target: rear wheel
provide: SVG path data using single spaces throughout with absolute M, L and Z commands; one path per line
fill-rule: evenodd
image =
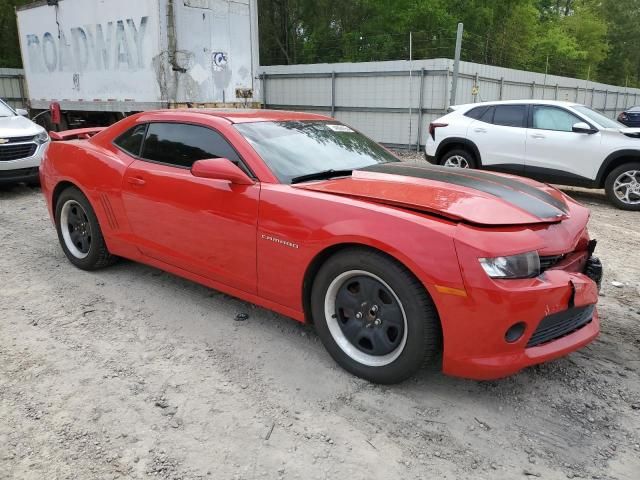
M 626 210 L 640 211 L 640 162 L 632 162 L 620 166 L 611 171 L 607 177 L 605 183 L 605 190 L 609 199 L 616 207 Z
M 474 156 L 468 151 L 463 149 L 455 149 L 445 153 L 440 160 L 440 164 L 443 166 L 457 168 L 477 168 Z
M 382 254 L 364 249 L 348 249 L 335 254 L 322 266 L 313 284 L 311 304 L 314 321 L 321 340 L 333 358 L 346 370 L 360 377 L 376 383 L 389 384 L 400 382 L 410 377 L 426 362 L 433 360 L 438 352 L 441 338 L 439 322 L 435 308 L 425 289 L 416 278 L 401 265 Z
M 70 187 L 62 192 L 56 203 L 56 227 L 60 243 L 67 258 L 77 267 L 86 270 L 92 270 L 104 267 L 113 263 L 116 258 L 109 253 L 95 213 L 88 200 L 82 192 L 76 188 Z

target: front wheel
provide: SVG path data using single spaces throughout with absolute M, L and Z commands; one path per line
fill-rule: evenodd
M 383 254 L 363 249 L 348 249 L 335 254 L 322 266 L 313 284 L 311 301 L 313 317 L 318 334 L 329 353 L 344 369 L 360 377 L 376 383 L 389 384 L 401 382 L 416 373 L 422 365 L 433 360 L 439 351 L 441 337 L 439 320 L 434 305 L 421 283 L 401 265 Z
M 640 211 L 640 163 L 636 162 L 632 162 L 620 166 L 611 171 L 607 177 L 605 183 L 605 191 L 610 201 L 618 208 L 625 210 Z
M 116 258 L 108 251 L 98 220 L 92 207 L 85 195 L 78 188 L 70 187 L 63 191 L 57 201 L 55 215 L 58 237 L 63 250 L 68 259 L 76 266 L 84 270 L 93 270 L 107 266 L 113 263 Z

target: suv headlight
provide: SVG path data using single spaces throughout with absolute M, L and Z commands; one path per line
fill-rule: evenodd
M 49 141 L 49 137 L 46 131 L 43 130 L 43 131 L 38 134 L 34 137 L 35 142 L 40 145 L 47 143 Z
M 479 258 L 480 263 L 489 277 L 494 278 L 514 279 L 523 278 L 531 278 L 540 275 L 540 261 L 538 252 L 535 251 L 517 255 L 489 258 Z

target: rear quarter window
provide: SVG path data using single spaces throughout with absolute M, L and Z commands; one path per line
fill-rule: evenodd
M 139 156 L 141 148 L 145 136 L 147 125 L 143 123 L 142 125 L 138 125 L 130 129 L 118 137 L 113 143 L 126 152 L 135 156 Z
M 477 107 L 473 108 L 464 114 L 464 115 L 468 117 L 476 120 L 480 120 L 490 107 L 486 106 L 481 106 L 483 107 Z

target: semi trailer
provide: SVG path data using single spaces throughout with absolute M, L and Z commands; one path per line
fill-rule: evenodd
M 16 10 L 29 105 L 33 116 L 47 129 L 108 125 L 131 113 L 162 108 L 207 107 L 253 107 L 259 103 L 257 0 L 41 0 L 20 7 Z

